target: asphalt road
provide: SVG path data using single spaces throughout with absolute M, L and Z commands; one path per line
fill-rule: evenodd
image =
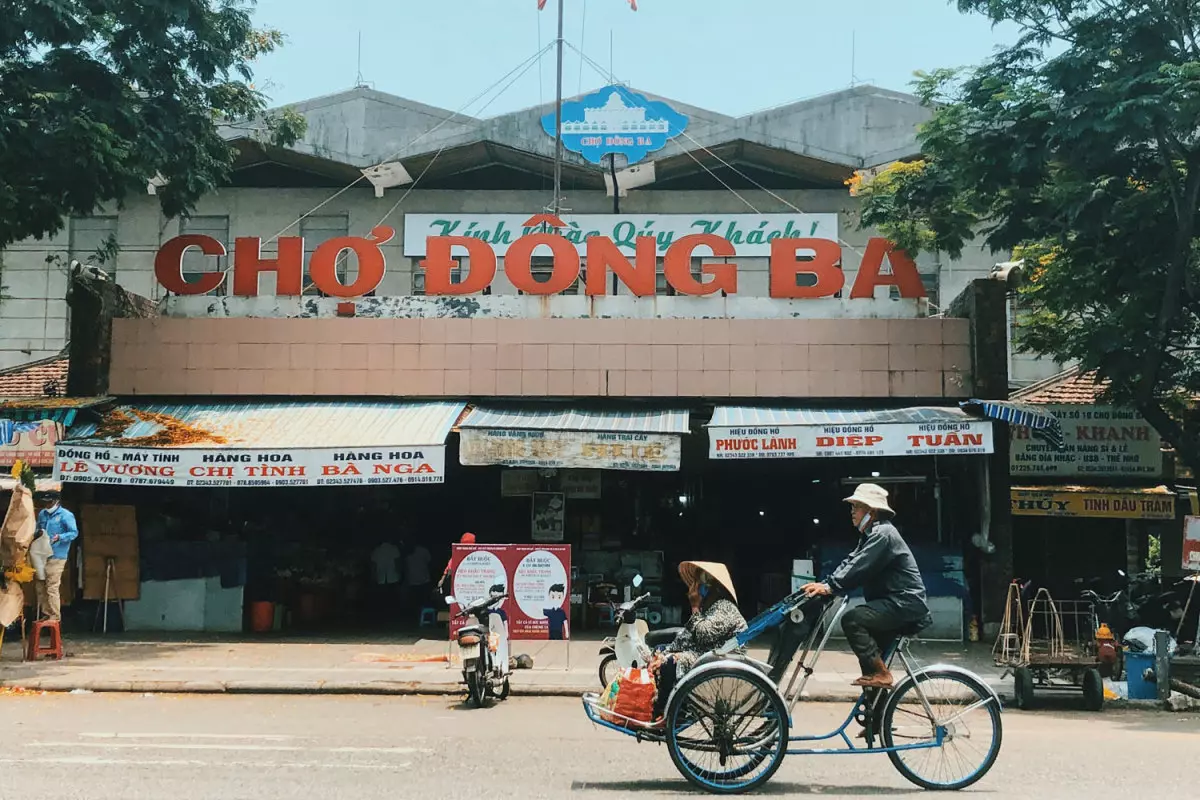
M 0 696 L 8 744 L 0 758 L 4 774 L 0 796 L 98 800 L 225 800 L 419 798 L 660 798 L 690 794 L 663 748 L 590 726 L 576 700 L 515 698 L 485 710 L 462 709 L 453 698 L 250 696 L 95 695 Z M 1200 716 L 1110 709 L 1099 714 L 1066 711 L 1006 712 L 1003 750 L 993 771 L 968 793 L 996 797 L 1047 800 L 1127 798 L 1133 794 L 1195 796 L 1200 774 L 1195 757 L 1200 750 Z M 768 796 L 815 794 L 848 797 L 920 793 L 896 773 L 885 756 L 791 756 L 760 794 Z M 817 703 L 800 709 L 805 731 L 835 725 L 842 706 Z

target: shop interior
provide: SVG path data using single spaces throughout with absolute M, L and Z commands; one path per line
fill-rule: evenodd
M 561 495 L 561 541 L 572 546 L 572 631 L 609 635 L 607 600 L 621 594 L 634 574 L 641 572 L 657 601 L 647 612 L 652 626 L 677 624 L 685 617 L 686 593 L 674 570 L 681 560 L 718 560 L 730 566 L 747 617 L 788 594 L 793 584 L 793 559 L 812 559 L 817 575 L 828 571 L 853 548 L 856 539 L 843 499 L 860 480 L 884 483 L 898 512 L 896 522 L 922 564 L 931 595 L 958 595 L 967 615 L 976 612 L 967 587 L 973 584 L 970 541 L 979 527 L 979 459 L 970 457 L 711 461 L 704 436 L 684 436 L 681 470 L 673 472 L 527 470 L 459 465 L 456 436 L 448 442 L 446 483 L 403 486 L 228 489 L 94 486 L 90 502 L 133 505 L 137 510 L 140 579 L 144 599 L 148 582 L 209 581 L 203 630 L 232 632 L 267 627 L 281 632 L 337 634 L 418 630 L 425 609 L 437 606 L 432 584 L 410 589 L 402 578 L 412 553 L 436 583 L 460 534 L 472 531 L 480 543 L 559 541 L 556 533 L 534 535 L 533 492 Z M 377 565 L 395 547 L 398 583 L 379 584 Z M 266 602 L 272 606 L 270 620 L 254 619 Z M 151 621 L 172 631 L 168 618 Z M 182 602 L 163 596 L 158 605 Z

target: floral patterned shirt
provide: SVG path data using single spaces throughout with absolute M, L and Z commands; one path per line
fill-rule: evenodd
M 721 599 L 712 604 L 708 609 L 692 614 L 684 628 L 669 645 L 664 648 L 665 653 L 674 656 L 677 674 L 681 674 L 691 667 L 701 656 L 713 651 L 736 634 L 747 629 L 747 623 L 736 605 L 728 599 Z M 745 647 L 740 647 L 732 652 L 745 653 Z M 649 652 L 648 648 L 644 654 L 648 658 Z

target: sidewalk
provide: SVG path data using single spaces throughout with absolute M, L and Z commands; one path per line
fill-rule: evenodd
M 130 635 L 70 637 L 66 641 L 67 658 L 62 661 L 21 662 L 19 644 L 7 639 L 0 660 L 0 686 L 27 690 L 162 693 L 226 693 L 461 694 L 460 672 L 446 663 L 447 643 L 441 640 L 394 637 L 353 639 L 213 637 L 183 638 Z M 514 671 L 511 684 L 515 695 L 572 696 L 598 689 L 599 639 L 564 642 L 513 642 L 513 654 L 526 653 L 534 658 L 534 669 Z M 1000 681 L 1002 671 L 991 663 L 990 646 L 916 642 L 911 653 L 923 664 L 953 663 L 976 672 L 1005 698 L 1011 693 L 1011 680 Z M 857 663 L 840 642 L 832 642 L 811 680 L 805 697 L 815 700 L 850 700 L 858 695 L 849 684 L 858 674 Z M 754 657 L 765 660 L 766 651 L 751 650 Z

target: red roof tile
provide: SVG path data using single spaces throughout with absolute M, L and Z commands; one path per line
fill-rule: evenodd
M 44 397 L 49 395 L 65 396 L 67 383 L 68 359 L 64 354 L 6 369 L 0 371 L 0 398 L 35 397 Z M 57 386 L 48 394 L 47 388 L 51 382 Z
M 1024 403 L 1037 404 L 1087 405 L 1103 403 L 1102 397 L 1109 385 L 1109 380 L 1097 380 L 1095 371 L 1081 373 L 1077 367 L 1051 378 L 1025 388 L 1013 394 L 1010 399 Z

